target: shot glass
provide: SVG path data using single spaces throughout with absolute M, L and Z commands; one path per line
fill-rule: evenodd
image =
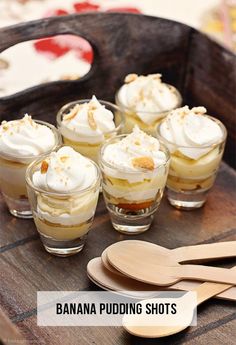
M 114 117 L 115 129 L 111 131 L 104 134 L 104 140 L 95 143 L 91 140 L 91 136 L 86 136 L 88 137 L 83 136 L 83 139 L 75 132 L 63 125 L 62 121 L 64 115 L 69 113 L 71 109 L 73 109 L 77 104 L 81 104 L 88 103 L 92 100 L 89 99 L 83 99 L 85 100 L 80 100 L 69 103 L 63 106 L 59 111 L 57 115 L 57 126 L 62 136 L 63 142 L 65 145 L 70 146 L 75 150 L 80 153 L 86 157 L 91 159 L 97 163 L 98 163 L 99 151 L 101 146 L 106 140 L 115 136 L 120 133 L 124 125 L 124 117 L 121 111 L 116 105 L 106 101 L 98 100 L 100 104 L 104 105 L 106 108 L 112 112 Z
M 121 135 L 107 141 L 101 148 L 99 161 L 103 179 L 102 180 L 102 190 L 107 209 L 108 209 L 113 227 L 119 232 L 126 234 L 138 234 L 147 231 L 150 227 L 152 221 L 161 201 L 166 183 L 168 173 L 170 156 L 167 148 L 161 142 L 160 150 L 164 152 L 166 157 L 165 163 L 159 166 L 152 171 L 145 169 L 141 171 L 130 172 L 121 167 L 119 168 L 113 166 L 104 160 L 103 155 L 106 146 L 118 142 L 127 136 L 125 135 Z
M 27 156 L 22 157 L 10 155 L 4 152 L 0 152 L 0 185 L 2 194 L 5 201 L 11 214 L 14 216 L 21 218 L 32 218 L 32 213 L 28 199 L 26 187 L 25 178 L 26 170 L 30 163 L 36 159 L 57 149 L 61 144 L 61 137 L 57 129 L 52 125 L 48 123 L 39 120 L 35 120 L 36 123 L 49 127 L 55 136 L 55 144 L 50 151 L 45 152 L 38 156 Z
M 117 92 L 115 97 L 115 101 L 117 105 L 121 110 L 124 114 L 125 118 L 125 123 L 122 132 L 126 134 L 131 133 L 135 125 L 138 125 L 140 129 L 149 134 L 153 136 L 156 136 L 156 132 L 158 124 L 160 123 L 162 119 L 168 115 L 171 110 L 172 112 L 172 110 L 180 107 L 182 103 L 182 99 L 181 95 L 177 89 L 173 86 L 166 84 L 167 85 L 171 88 L 172 88 L 177 100 L 176 105 L 174 108 L 167 109 L 166 111 L 160 111 L 162 112 L 155 111 L 149 112 L 145 111 L 136 111 L 133 109 L 123 104 L 119 96 L 119 89 Z M 145 116 L 150 117 L 154 119 L 152 123 L 150 124 L 144 123 L 138 115 L 137 113 L 147 115 Z
M 36 187 L 33 182 L 33 174 L 40 169 L 43 160 L 47 159 L 48 155 L 30 164 L 26 172 L 26 180 L 29 199 L 33 214 L 34 221 L 41 238 L 43 244 L 46 251 L 57 256 L 67 256 L 75 254 L 79 252 L 83 249 L 87 235 L 92 225 L 96 209 L 101 181 L 101 176 L 100 171 L 96 163 L 92 162 L 96 169 L 97 175 L 96 181 L 92 185 L 85 189 L 66 193 L 52 192 Z
M 207 115 L 212 120 L 216 122 L 221 128 L 224 136 L 220 142 L 210 145 L 194 147 L 181 146 L 167 140 L 160 135 L 160 124 L 157 129 L 157 137 L 165 143 L 169 150 L 171 155 L 170 166 L 167 182 L 167 197 L 171 205 L 179 209 L 190 210 L 202 207 L 206 201 L 208 192 L 212 188 L 222 159 L 227 135 L 227 131 L 224 125 L 219 120 Z M 202 150 L 203 154 L 199 159 L 193 159 L 189 158 L 183 154 L 184 150 L 190 151 L 192 152 Z

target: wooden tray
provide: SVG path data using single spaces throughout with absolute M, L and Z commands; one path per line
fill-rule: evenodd
M 0 119 L 11 119 L 19 117 L 28 112 L 41 119 L 55 123 L 55 113 L 61 105 L 71 100 L 90 97 L 94 93 L 100 98 L 113 100 L 115 90 L 120 86 L 125 75 L 131 72 L 144 73 L 163 72 L 164 80 L 176 86 L 184 97 L 184 103 L 191 105 L 204 105 L 209 109 L 209 113 L 218 117 L 226 124 L 229 134 L 225 158 L 228 164 L 235 167 L 236 89 L 236 57 L 231 53 L 195 30 L 185 25 L 164 19 L 139 15 L 108 13 L 87 14 L 50 18 L 18 25 L 0 30 L 0 52 L 22 41 L 59 34 L 69 33 L 83 36 L 92 44 L 95 54 L 93 66 L 88 75 L 77 81 L 60 81 L 34 87 L 14 95 L 0 99 Z M 4 344 L 19 344 L 18 330 L 11 324 L 14 323 L 29 343 L 57 345 L 118 344 L 215 344 L 233 344 L 235 340 L 235 321 L 236 315 L 234 303 L 224 301 L 210 301 L 199 308 L 198 325 L 181 334 L 157 341 L 139 339 L 129 335 L 121 328 L 104 327 L 100 328 L 58 327 L 36 327 L 36 291 L 41 290 L 86 290 L 97 289 L 86 277 L 86 265 L 90 259 L 101 254 L 102 250 L 111 243 L 131 237 L 119 234 L 113 230 L 102 197 L 99 202 L 93 228 L 89 235 L 87 245 L 80 254 L 67 258 L 54 257 L 45 252 L 38 237 L 33 221 L 16 219 L 10 215 L 0 196 L 0 300 L 5 316 L 0 318 L 0 339 L 4 337 Z M 171 248 L 199 243 L 206 243 L 236 239 L 235 223 L 236 173 L 229 165 L 223 163 L 215 185 L 204 208 L 190 212 L 181 212 L 172 208 L 164 198 L 150 230 L 144 234 L 135 237 L 153 242 Z M 232 266 L 236 261 L 228 262 L 224 265 Z

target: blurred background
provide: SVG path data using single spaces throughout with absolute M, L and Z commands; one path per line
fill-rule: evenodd
M 231 50 L 236 51 L 236 0 L 113 0 L 93 0 L 89 1 L 69 0 L 0 0 L 0 27 L 11 25 L 21 22 L 52 16 L 66 15 L 72 13 L 82 13 L 90 11 L 115 12 L 123 12 L 140 13 L 167 18 L 188 24 L 204 32 Z M 7 50 L 0 54 L 0 98 L 46 81 L 63 80 L 67 79 L 72 80 L 78 79 L 89 71 L 93 58 L 93 52 L 89 43 L 80 37 L 69 35 L 63 35 L 22 43 Z

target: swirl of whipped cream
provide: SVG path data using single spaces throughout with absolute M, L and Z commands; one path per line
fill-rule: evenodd
M 161 136 L 170 142 L 178 146 L 177 150 L 187 157 L 196 160 L 213 149 L 209 146 L 219 142 L 224 138 L 224 134 L 219 124 L 209 117 L 205 115 L 206 111 L 205 107 L 195 107 L 191 109 L 187 106 L 172 111 L 163 121 L 160 126 L 160 132 Z M 172 145 L 169 145 L 170 151 L 174 152 L 177 148 Z M 208 146 L 210 147 L 203 147 Z
M 52 152 L 47 160 L 43 161 L 41 166 L 41 170 L 36 171 L 33 176 L 33 182 L 35 186 L 44 190 L 53 192 L 64 193 L 82 190 L 87 188 L 95 184 L 97 180 L 97 173 L 96 169 L 94 165 L 91 161 L 80 154 L 70 147 L 64 146 L 56 152 Z
M 56 143 L 55 135 L 51 129 L 45 125 L 43 125 L 32 120 L 31 116 L 27 114 L 20 120 L 7 121 L 3 121 L 0 127 L 0 151 L 7 155 L 11 155 L 17 158 L 18 161 L 24 160 L 24 157 L 37 156 L 44 153 L 48 151 L 54 147 Z
M 69 139 L 77 142 L 100 143 L 104 140 L 104 134 L 108 133 L 114 130 L 115 126 L 113 113 L 109 110 L 97 100 L 94 95 L 91 100 L 87 103 L 77 104 L 69 113 L 64 115 L 61 124 L 61 131 L 62 135 Z
M 180 101 L 180 96 L 178 92 L 174 87 L 169 85 L 162 82 L 161 78 L 161 74 L 152 74 L 145 76 L 139 76 L 135 74 L 128 74 L 125 79 L 125 83 L 118 92 L 118 102 L 122 105 L 128 108 L 136 113 L 136 114 L 145 124 L 150 125 L 155 121 L 163 117 L 163 112 L 174 109 L 179 105 Z
M 106 166 L 106 170 L 107 174 L 114 177 L 128 180 L 131 182 L 141 181 L 146 178 L 152 178 L 152 176 L 156 174 L 155 169 L 161 165 L 165 164 L 167 160 L 166 154 L 160 150 L 160 143 L 157 139 L 140 130 L 136 125 L 131 133 L 116 143 L 107 145 L 103 152 L 103 161 L 107 162 L 111 166 L 116 169 L 110 168 Z

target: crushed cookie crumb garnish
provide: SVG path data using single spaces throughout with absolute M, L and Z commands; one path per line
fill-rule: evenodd
M 63 120 L 70 120 L 74 118 L 76 116 L 80 106 L 78 103 L 70 112 L 71 113 L 66 114 L 63 116 Z
M 93 111 L 89 110 L 88 113 L 88 122 L 91 129 L 95 130 L 97 129 L 97 125 L 94 118 L 93 113 Z
M 42 174 L 45 174 L 47 172 L 48 168 L 48 166 L 49 166 L 47 161 L 43 160 L 45 161 L 42 161 L 41 168 L 42 169 L 40 169 Z
M 133 166 L 136 167 L 145 169 L 150 170 L 154 170 L 155 167 L 153 159 L 151 157 L 143 156 L 141 157 L 133 158 L 132 161 Z
M 65 163 L 69 157 L 70 156 L 61 156 L 60 159 L 62 163 Z
M 138 77 L 138 75 L 134 73 L 130 74 L 129 74 L 125 77 L 124 82 L 126 83 L 130 83 L 137 79 Z
M 10 128 L 9 127 L 7 124 L 3 124 L 5 125 L 2 125 L 3 130 L 6 131 Z

